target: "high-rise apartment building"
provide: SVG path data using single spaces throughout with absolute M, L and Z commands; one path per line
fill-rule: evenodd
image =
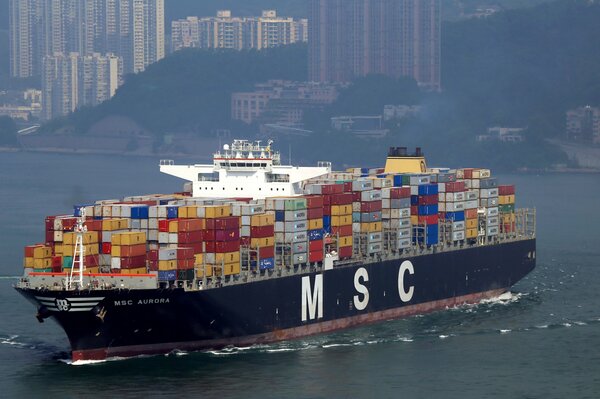
M 121 59 L 111 54 L 105 56 L 95 53 L 81 56 L 77 53 L 71 53 L 67 55 L 60 53 L 53 56 L 47 56 L 43 58 L 42 90 L 43 94 L 42 105 L 44 119 L 48 120 L 56 117 L 65 115 L 84 105 L 94 106 L 110 98 L 115 94 L 121 79 Z
M 357 77 L 375 73 L 394 77 L 407 76 L 413 77 L 422 88 L 433 90 L 439 90 L 441 86 L 440 77 L 440 54 L 441 0 L 309 0 L 309 78 L 314 81 L 330 81 L 335 82 L 350 81 Z
M 260 17 L 233 17 L 230 10 L 220 10 L 215 17 L 189 17 L 172 22 L 171 31 L 172 47 L 173 51 L 186 47 L 238 49 L 260 49 L 274 47 L 308 40 L 307 19 L 296 20 L 288 17 L 279 17 L 274 9 L 263 11 Z
M 126 73 L 142 71 L 150 64 L 163 58 L 165 54 L 164 31 L 164 0 L 9 0 L 10 54 L 11 76 L 16 77 L 36 76 L 42 74 L 41 64 L 43 56 L 53 56 L 57 54 L 69 54 L 73 52 L 83 55 L 112 53 L 123 58 L 123 68 Z

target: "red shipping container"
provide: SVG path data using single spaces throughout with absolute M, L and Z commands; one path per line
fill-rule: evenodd
M 202 242 L 203 240 L 204 235 L 203 231 L 190 231 L 186 232 L 181 232 L 177 233 L 178 235 L 178 243 L 193 243 Z
M 499 195 L 514 195 L 515 193 L 515 186 L 513 185 L 499 185 L 498 187 L 498 191 Z
M 344 225 L 346 226 L 332 227 L 331 230 L 331 236 L 335 236 L 339 234 L 340 237 L 348 236 L 352 235 L 352 225 Z
M 177 250 L 177 259 L 193 259 L 194 257 L 194 253 L 192 248 L 188 247 L 179 247 L 175 250 Z
M 336 194 L 343 193 L 344 191 L 344 185 L 342 184 L 323 184 L 321 190 L 322 194 Z
M 51 243 L 54 242 L 54 231 L 46 231 L 45 234 L 45 242 Z
M 259 238 L 268 237 L 274 236 L 274 227 L 275 226 L 272 225 L 268 226 L 252 226 L 251 229 L 251 237 L 255 238 Z
M 309 251 L 322 251 L 323 249 L 323 240 L 318 240 L 314 241 L 309 241 Z
M 346 181 L 348 182 L 344 182 L 344 192 L 352 192 L 352 181 Z
M 88 256 L 84 256 L 84 263 L 86 267 L 95 267 L 99 266 L 99 259 L 98 255 L 86 255 Z
M 169 222 L 175 219 L 168 219 L 170 220 L 165 219 L 162 219 L 158 220 L 158 226 L 159 232 L 169 232 Z
M 340 247 L 338 253 L 340 259 L 344 259 L 352 257 L 353 251 L 353 247 L 351 246 L 347 246 L 345 247 Z
M 382 207 L 382 201 L 380 200 L 374 200 L 376 201 L 362 202 L 361 203 L 361 208 L 360 212 L 374 212 L 381 211 Z
M 309 262 L 313 263 L 315 262 L 319 262 L 323 261 L 324 256 L 323 255 L 323 251 L 313 251 L 309 252 Z
M 57 216 L 47 216 L 45 219 L 45 230 L 48 231 L 53 231 L 54 229 L 54 221 L 56 217 Z
M 251 238 L 249 237 L 240 237 L 240 244 L 245 246 L 249 246 L 251 242 Z
M 191 259 L 178 259 L 177 262 L 177 269 L 182 270 L 184 270 L 193 269 L 194 265 L 194 260 L 193 258 Z
M 62 267 L 62 256 L 53 256 L 52 259 L 52 266 L 53 268 L 58 267 Z
M 331 196 L 330 201 L 331 199 L 331 205 L 343 205 L 352 204 L 353 200 L 353 194 L 351 193 L 342 193 L 340 194 L 336 194 Z
M 146 244 L 137 244 L 135 245 L 131 245 L 121 246 L 120 249 L 120 255 L 122 258 L 126 257 L 128 258 L 142 256 L 146 257 Z
M 418 205 L 412 205 L 410 209 L 411 209 L 411 215 L 418 215 Z
M 62 224 L 63 230 L 70 231 L 74 228 L 77 222 L 77 218 L 73 217 L 68 217 L 70 218 L 66 218 L 62 219 Z
M 323 210 L 323 215 L 326 216 L 330 216 L 331 214 L 331 205 L 324 205 Z
M 240 241 L 238 240 L 236 241 L 208 241 L 204 244 L 206 244 L 206 253 L 223 253 L 239 251 L 240 247 Z
M 158 260 L 148 260 L 148 265 L 149 271 L 158 271 Z
M 458 182 L 453 182 L 445 183 L 445 188 L 446 192 L 460 192 L 465 191 L 465 182 L 463 181 L 456 181 Z
M 233 240 L 239 241 L 240 235 L 239 229 L 235 228 L 234 229 L 224 230 L 206 230 L 203 232 L 204 240 L 207 241 L 235 241 Z
M 305 196 L 305 197 L 307 201 L 307 209 L 320 208 L 324 207 L 323 206 L 324 202 L 323 196 L 319 195 L 308 195 L 310 196 Z
M 179 219 L 178 224 L 178 231 L 181 232 L 190 232 L 201 231 L 203 227 L 203 221 L 200 219 Z
M 204 253 L 204 247 L 202 242 L 198 243 L 190 243 L 185 245 L 193 249 L 194 254 Z
M 30 245 L 25 247 L 24 250 L 24 256 L 27 257 L 33 257 L 34 255 L 34 249 L 38 247 L 44 246 L 44 244 L 33 244 L 35 245 Z
M 352 202 L 360 202 L 361 200 L 361 192 L 353 192 L 352 195 Z
M 471 168 L 465 168 L 464 170 L 463 168 L 464 174 L 465 175 L 463 175 L 465 179 L 472 179 L 474 169 L 475 170 L 477 169 Z
M 52 268 L 52 272 L 55 273 L 61 273 L 62 271 L 62 265 L 53 265 Z
M 104 254 L 111 254 L 111 252 L 112 246 L 110 242 L 106 242 L 101 244 L 101 253 Z
M 424 224 L 429 225 L 438 224 L 439 220 L 437 213 L 436 215 L 422 216 L 418 216 L 418 220 L 419 224 Z
M 88 231 L 102 231 L 102 220 L 89 220 L 91 221 L 86 221 L 85 225 L 86 225 Z
M 158 261 L 158 250 L 149 250 L 147 253 L 147 259 L 150 261 Z
M 263 247 L 259 248 L 258 253 L 261 259 L 269 258 L 273 258 L 274 256 L 275 250 L 274 246 L 270 246 L 266 247 Z
M 220 230 L 235 229 L 239 229 L 240 223 L 240 218 L 237 216 L 230 217 L 226 217 L 210 219 L 206 219 L 206 230 Z
M 439 202 L 439 198 L 438 194 L 434 194 L 430 195 L 422 195 L 418 197 L 418 204 L 421 205 L 431 205 L 438 204 Z
M 504 224 L 502 225 L 503 229 L 502 231 L 505 232 L 513 232 L 515 230 L 514 225 L 509 223 L 510 224 Z
M 315 208 L 307 209 L 307 219 L 318 219 L 323 217 L 323 208 L 322 206 L 318 208 Z
M 474 219 L 478 218 L 478 209 L 474 208 L 470 208 L 465 210 L 465 218 L 468 219 Z
M 439 212 L 438 215 L 438 219 L 441 220 L 445 220 L 446 218 L 446 212 Z
M 411 194 L 411 190 L 410 187 L 396 187 L 397 191 L 395 190 L 396 192 L 395 197 L 391 197 L 394 199 L 405 198 L 410 198 Z
M 120 258 L 121 268 L 124 269 L 128 269 L 145 267 L 146 265 L 146 255 L 140 255 L 142 256 L 128 257 L 122 257 Z

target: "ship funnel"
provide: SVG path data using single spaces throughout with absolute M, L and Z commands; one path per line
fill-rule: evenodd
M 425 173 L 427 169 L 424 154 L 421 147 L 417 147 L 414 154 L 409 154 L 407 148 L 408 147 L 390 147 L 388 154 L 387 161 L 386 159 L 385 173 Z

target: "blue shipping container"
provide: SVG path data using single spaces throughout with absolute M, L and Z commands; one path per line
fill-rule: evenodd
M 285 220 L 285 211 L 275 211 L 275 221 L 280 222 L 286 221 Z
M 81 208 L 88 206 L 92 206 L 95 204 L 78 204 L 80 205 L 75 205 L 73 206 L 74 210 L 73 214 L 76 218 L 77 217 L 81 216 Z M 90 216 L 89 214 L 88 216 Z
M 438 194 L 438 185 L 436 184 L 425 184 L 423 185 L 419 185 L 418 187 L 418 191 L 419 195 L 429 195 Z
M 331 230 L 331 216 L 327 215 L 324 215 L 323 218 L 323 227 L 325 232 L 330 232 Z
M 464 221 L 465 219 L 465 212 L 463 211 L 458 211 L 456 212 L 446 212 L 446 218 L 447 220 L 458 221 Z
M 158 280 L 161 281 L 173 281 L 177 279 L 177 270 L 169 270 L 167 271 L 158 271 Z
M 134 219 L 148 219 L 149 214 L 149 210 L 148 206 L 137 206 L 131 208 L 131 218 Z
M 411 195 L 410 199 L 411 201 L 411 205 L 418 205 L 419 203 L 419 196 L 417 195 Z
M 431 205 L 419 205 L 418 208 L 418 215 L 424 216 L 428 216 L 438 214 L 438 204 L 435 204 Z
M 316 229 L 314 230 L 310 230 L 308 231 L 308 235 L 309 241 L 315 241 L 322 240 L 323 238 L 323 229 Z
M 401 187 L 402 185 L 402 175 L 394 175 L 393 180 L 393 186 L 396 187 Z
M 178 207 L 176 206 L 168 206 L 167 209 L 167 218 L 169 219 L 173 219 L 178 218 Z

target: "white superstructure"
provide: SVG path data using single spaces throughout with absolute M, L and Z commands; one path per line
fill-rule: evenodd
M 260 141 L 252 143 L 245 140 L 234 140 L 232 145 L 224 145 L 223 150 L 214 153 L 212 165 L 176 165 L 171 161 L 161 161 L 160 168 L 161 172 L 192 182 L 192 196 L 197 197 L 228 198 L 249 198 L 258 199 L 268 197 L 302 195 L 301 183 L 306 180 L 325 175 L 331 172 L 331 162 L 320 162 L 317 167 L 299 167 L 288 165 L 281 165 L 280 153 L 271 150 L 272 140 L 265 146 L 261 146 Z

